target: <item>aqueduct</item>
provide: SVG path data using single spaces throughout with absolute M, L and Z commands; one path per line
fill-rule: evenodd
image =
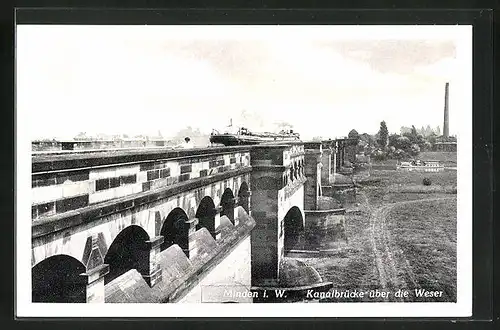
M 287 250 L 293 248 L 297 235 L 305 226 L 304 209 L 313 209 L 321 192 L 322 148 L 330 149 L 328 165 L 335 166 L 341 153 L 331 144 L 295 142 L 284 144 L 266 144 L 253 146 L 217 147 L 176 151 L 161 149 L 145 149 L 81 152 L 35 153 L 32 158 L 32 296 L 34 302 L 174 302 L 203 300 L 202 288 L 218 284 L 251 286 L 279 282 L 280 264 Z M 329 167 L 328 174 L 336 171 Z

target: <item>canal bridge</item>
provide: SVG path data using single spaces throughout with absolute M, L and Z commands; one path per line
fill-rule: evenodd
M 32 302 L 198 302 L 209 301 L 224 302 L 219 289 L 230 287 L 240 290 L 279 283 L 282 261 L 296 233 L 305 228 L 305 210 L 316 210 L 323 183 L 330 180 L 344 153 L 335 139 L 321 142 L 270 143 L 252 146 L 220 147 L 181 150 L 151 149 L 66 151 L 32 154 Z

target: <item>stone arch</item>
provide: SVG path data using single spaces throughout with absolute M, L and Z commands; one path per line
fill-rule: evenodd
M 234 223 L 234 211 L 235 203 L 233 191 L 229 188 L 226 188 L 223 193 L 221 197 L 221 201 L 220 204 L 222 208 L 220 215 L 223 216 L 227 216 L 233 225 Z
M 32 269 L 32 302 L 70 303 L 86 303 L 87 277 L 82 275 L 86 272 L 86 268 L 84 264 L 72 256 L 60 254 L 52 256 L 36 264 Z
M 304 229 L 303 215 L 299 208 L 294 205 L 287 213 L 284 218 L 283 222 L 284 238 L 284 250 L 288 251 L 292 249 L 296 246 L 299 241 L 300 236 Z
M 215 205 L 212 198 L 206 195 L 200 202 L 195 216 L 199 221 L 196 227 L 197 230 L 202 228 L 206 228 L 214 238 L 216 238 L 215 227 L 215 218 L 216 212 Z
M 244 210 L 248 213 L 249 213 L 249 201 L 250 193 L 249 188 L 247 183 L 243 181 L 240 186 L 238 193 L 239 205 L 243 207 Z
M 186 222 L 188 221 L 188 216 L 182 208 L 177 207 L 172 210 L 168 215 L 163 223 L 161 228 L 160 235 L 164 237 L 164 242 L 161 244 L 160 249 L 162 251 L 172 245 L 176 244 L 183 250 L 185 254 L 189 257 L 189 241 L 188 236 L 189 230 L 189 226 Z
M 120 232 L 113 241 L 106 254 L 104 261 L 104 263 L 109 265 L 109 272 L 105 277 L 105 284 L 120 276 L 131 269 L 135 269 L 142 274 L 149 274 L 149 251 L 147 242 L 148 242 L 150 238 L 147 232 L 141 227 L 137 225 L 130 225 Z

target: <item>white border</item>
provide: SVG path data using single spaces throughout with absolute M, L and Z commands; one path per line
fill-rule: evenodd
M 332 27 L 337 39 L 444 39 L 457 38 L 465 51 L 456 52 L 463 55 L 459 60 L 468 76 L 467 84 L 458 87 L 454 85 L 454 93 L 459 89 L 464 101 L 469 107 L 471 112 L 461 114 L 458 123 L 458 149 L 457 254 L 457 303 L 347 303 L 293 304 L 203 304 L 203 308 L 192 304 L 44 304 L 31 303 L 31 222 L 30 207 L 31 185 L 31 145 L 29 129 L 21 120 L 30 114 L 16 111 L 16 129 L 17 133 L 16 146 L 17 183 L 16 190 L 16 300 L 16 317 L 233 317 L 466 317 L 472 315 L 472 62 L 472 26 L 416 26 L 167 26 L 137 26 L 138 30 L 145 29 L 164 32 L 184 38 L 194 37 L 203 38 L 236 38 L 240 39 L 288 37 L 293 38 L 309 38 L 313 36 L 332 36 Z M 120 26 L 110 27 L 106 28 L 123 28 Z

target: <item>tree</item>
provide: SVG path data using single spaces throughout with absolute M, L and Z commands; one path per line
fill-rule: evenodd
M 436 140 L 437 136 L 436 133 L 432 132 L 432 134 L 431 134 L 427 137 L 427 141 L 432 145 L 433 145 L 437 142 Z
M 353 129 L 348 133 L 348 137 L 351 141 L 350 140 L 349 145 L 352 145 L 357 146 L 359 142 L 359 133 L 354 129 Z
M 425 135 L 425 129 L 423 125 L 420 129 L 417 130 L 418 134 Z
M 393 155 L 394 158 L 397 159 L 401 159 L 406 158 L 406 153 L 401 149 L 396 149 Z
M 418 144 L 420 140 L 416 129 L 412 124 L 412 127 L 409 133 L 406 133 L 402 134 L 403 136 L 408 138 L 412 145 L 413 144 Z
M 419 154 L 420 150 L 420 146 L 419 148 L 418 144 L 415 144 L 411 145 L 410 151 L 409 149 L 411 155 L 415 156 Z
M 360 138 L 358 141 L 358 144 L 356 146 L 356 152 L 357 154 L 364 153 L 368 147 L 368 142 Z
M 400 129 L 400 133 L 401 135 L 408 134 L 411 132 L 411 128 L 410 127 L 402 126 Z
M 426 126 L 424 137 L 427 137 L 431 135 L 432 133 L 433 135 L 433 131 L 431 127 L 429 126 L 431 125 L 427 125 L 427 128 Z
M 352 129 L 348 134 L 348 138 L 358 140 L 359 138 L 359 133 L 354 129 Z
M 397 150 L 397 139 L 401 137 L 400 136 L 399 134 L 391 134 L 388 139 L 389 139 L 389 146 L 394 146 Z
M 379 137 L 377 141 L 379 145 L 383 148 L 384 148 L 387 146 L 388 140 L 388 136 L 389 134 L 385 121 L 383 121 L 380 123 L 380 127 L 378 135 Z
M 416 129 L 414 125 L 412 125 L 411 131 L 410 135 L 411 133 L 412 137 L 415 137 L 416 138 L 418 134 Z
M 367 146 L 370 147 L 374 147 L 376 144 L 376 138 L 373 136 L 367 133 L 364 133 L 359 135 L 359 139 L 360 141 L 364 141 Z
M 396 134 L 394 134 L 389 137 L 390 143 L 389 145 L 394 147 L 397 150 L 401 150 L 406 153 L 409 153 L 412 144 L 410 140 L 407 136 L 400 136 Z
M 81 132 L 77 134 L 74 138 L 74 140 L 85 140 L 89 139 L 86 133 L 87 132 Z

